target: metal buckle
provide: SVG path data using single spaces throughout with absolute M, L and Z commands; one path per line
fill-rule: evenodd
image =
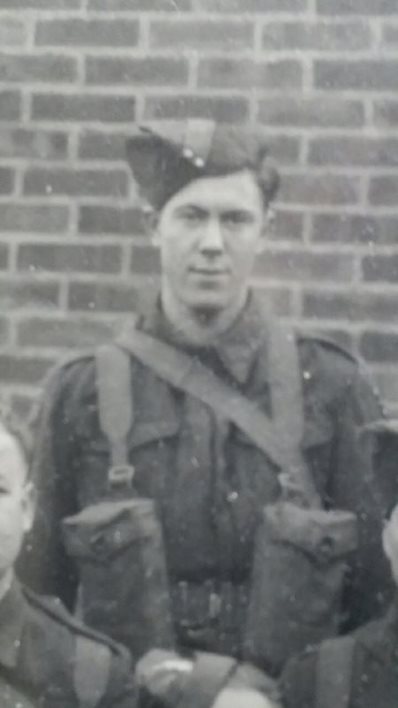
M 134 467 L 130 465 L 122 465 L 118 466 L 110 467 L 108 474 L 108 483 L 109 489 L 113 491 L 125 488 L 131 490 L 133 486 L 133 481 L 135 473 Z

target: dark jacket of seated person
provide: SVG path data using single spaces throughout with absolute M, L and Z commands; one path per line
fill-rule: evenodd
M 30 529 L 34 514 L 34 488 L 27 474 L 27 467 L 22 439 L 9 423 L 0 420 L 0 705 L 4 708 L 15 704 L 40 708 L 134 708 L 135 697 L 129 653 L 115 643 L 81 625 L 69 615 L 60 602 L 54 598 L 39 597 L 22 587 L 15 577 L 14 568 L 25 534 Z

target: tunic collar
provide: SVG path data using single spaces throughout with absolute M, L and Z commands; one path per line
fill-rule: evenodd
M 21 587 L 15 579 L 12 585 L 4 597 L 0 602 L 0 664 L 7 668 L 15 668 L 17 664 L 20 649 L 22 633 L 25 621 L 25 603 Z
M 139 318 L 138 327 L 151 334 L 180 347 L 192 353 L 207 352 L 213 352 L 236 381 L 243 385 L 248 379 L 260 348 L 266 337 L 266 323 L 267 317 L 263 314 L 261 306 L 254 294 L 250 293 L 246 306 L 233 325 L 225 332 L 214 340 L 211 346 L 193 346 L 185 340 L 182 332 L 177 332 L 166 318 L 162 310 L 159 296 L 155 301 L 146 304 L 144 313 Z

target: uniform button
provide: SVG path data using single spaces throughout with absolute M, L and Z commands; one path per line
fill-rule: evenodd
M 198 157 L 194 159 L 194 165 L 199 168 L 203 168 L 205 163 L 203 159 L 204 158 Z
M 184 157 L 189 159 L 193 158 L 194 154 L 192 149 L 188 147 L 187 147 L 183 149 L 183 155 Z
M 238 492 L 236 491 L 231 491 L 227 496 L 227 501 L 230 503 L 235 503 L 238 498 Z

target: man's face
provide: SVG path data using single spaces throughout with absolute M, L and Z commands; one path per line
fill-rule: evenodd
M 391 566 L 391 570 L 396 584 L 398 585 L 398 505 L 394 510 L 384 529 L 383 536 L 383 547 Z
M 31 485 L 26 482 L 26 475 L 25 462 L 17 444 L 9 434 L 0 429 L 0 578 L 13 566 L 19 553 L 24 535 L 31 527 L 33 519 L 34 504 Z
M 209 313 L 223 310 L 241 297 L 248 287 L 248 281 L 256 258 L 263 246 L 266 217 L 260 190 L 252 174 L 247 170 L 225 176 L 200 178 L 190 183 L 171 198 L 161 210 L 157 223 L 155 238 L 161 249 L 162 275 L 162 287 L 166 288 L 169 296 L 190 309 Z

